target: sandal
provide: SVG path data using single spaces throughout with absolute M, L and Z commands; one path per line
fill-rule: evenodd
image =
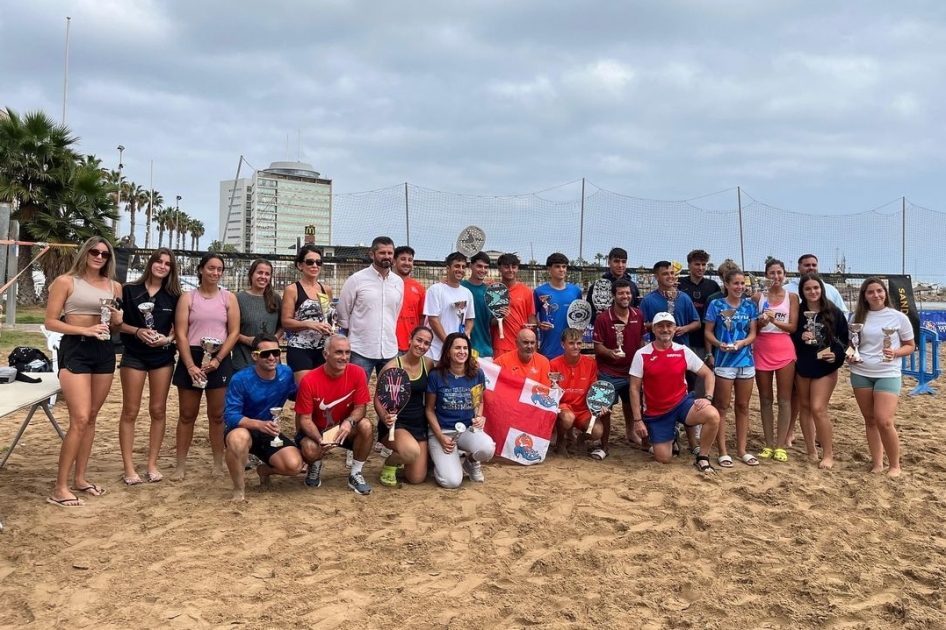
M 705 474 L 716 474 L 716 470 L 711 466 L 709 457 L 704 455 L 698 455 L 693 465 L 694 465 L 699 472 Z
M 774 449 L 768 447 L 764 447 L 758 456 L 759 459 L 769 459 L 773 457 L 774 453 Z
M 733 468 L 733 459 L 728 455 L 723 455 L 718 458 L 718 465 L 723 468 Z
M 788 462 L 789 458 L 787 452 L 783 447 L 774 449 L 773 459 L 778 462 Z
M 122 479 L 123 483 L 127 486 L 133 486 L 143 484 L 141 479 L 136 473 L 132 476 L 123 476 Z
M 743 463 L 749 466 L 758 466 L 759 462 L 757 458 L 753 455 L 747 452 L 740 458 Z

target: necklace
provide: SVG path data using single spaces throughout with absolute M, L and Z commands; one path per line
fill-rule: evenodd
M 219 293 L 220 292 L 219 287 L 212 295 L 208 296 L 203 293 L 200 287 L 195 291 L 203 298 L 203 299 L 208 300 L 214 299 Z

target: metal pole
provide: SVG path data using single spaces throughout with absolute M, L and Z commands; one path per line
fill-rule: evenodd
M 9 234 L 10 228 L 10 221 L 12 210 L 12 204 L 8 203 L 0 203 L 0 235 L 5 235 Z M 5 284 L 8 279 L 7 268 L 7 259 L 10 247 L 3 244 L 0 248 L 0 279 Z
M 9 288 L 6 294 L 6 324 L 11 325 L 16 324 L 16 310 L 17 304 L 18 282 L 14 282 Z M 7 269 L 12 270 L 17 270 L 17 259 L 19 246 L 14 246 L 8 248 L 7 257 Z M 9 229 L 8 238 L 15 240 L 19 238 L 19 222 L 15 220 L 11 220 L 9 224 Z M 32 271 L 28 270 L 26 273 L 30 274 L 30 280 L 32 280 Z
M 69 53 L 70 35 L 71 17 L 66 16 L 67 22 L 65 48 L 64 71 L 63 105 L 62 116 L 62 125 L 66 124 L 67 103 L 68 85 L 68 75 Z
M 410 231 L 409 208 L 408 183 L 405 181 L 404 188 L 405 212 L 406 238 L 406 242 L 407 246 L 410 246 Z
M 116 202 L 117 217 L 114 222 L 113 230 L 116 241 L 118 238 L 118 227 L 120 222 L 122 182 L 123 156 L 124 146 L 120 144 L 117 148 L 120 153 L 118 169 L 117 204 Z
M 176 195 L 175 218 L 175 230 L 178 235 L 178 249 L 180 249 L 181 242 L 180 231 L 180 225 L 181 217 L 179 207 L 179 203 L 182 197 L 180 195 Z M 174 235 L 172 232 L 171 237 L 172 241 Z
M 580 215 L 579 245 L 579 258 L 584 265 L 583 250 L 583 233 L 584 223 L 585 201 L 585 179 L 583 176 L 581 186 Z
M 153 218 L 154 204 L 153 170 L 153 159 L 150 160 L 150 174 L 149 197 L 149 209 L 146 218 L 145 248 L 150 250 L 151 238 L 151 227 Z
M 902 232 L 901 255 L 901 274 L 905 275 L 906 234 L 907 216 L 905 197 L 902 197 Z
M 738 217 L 739 221 L 739 234 L 740 242 L 741 264 L 743 270 L 745 270 L 745 257 L 744 246 L 743 223 L 743 209 L 741 199 L 741 187 L 737 186 Z

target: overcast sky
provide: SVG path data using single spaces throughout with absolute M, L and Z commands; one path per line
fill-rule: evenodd
M 72 16 L 67 124 L 81 137 L 81 149 L 117 166 L 119 144 L 125 145 L 125 175 L 146 187 L 153 158 L 155 188 L 206 223 L 208 236 L 216 238 L 219 180 L 233 177 L 241 153 L 256 169 L 287 156 L 295 159 L 301 129 L 301 158 L 332 179 L 338 194 L 408 183 L 466 194 L 503 195 L 537 191 L 585 177 L 601 188 L 648 199 L 687 199 L 740 185 L 755 198 L 788 210 L 821 214 L 865 212 L 904 195 L 915 204 L 946 211 L 942 196 L 946 59 L 946 2 L 734 0 L 557 2 L 546 0 L 384 2 L 292 1 L 4 0 L 0 6 L 0 82 L 3 105 L 21 111 L 40 109 L 61 118 L 66 16 Z M 707 203 L 731 207 L 735 193 L 730 193 Z

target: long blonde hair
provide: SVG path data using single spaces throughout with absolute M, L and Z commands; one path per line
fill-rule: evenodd
M 72 265 L 66 274 L 71 276 L 80 277 L 84 276 L 88 266 L 87 260 L 88 260 L 89 251 L 98 244 L 105 244 L 109 253 L 109 257 L 105 264 L 100 270 L 100 275 L 114 280 L 116 264 L 114 250 L 112 246 L 105 238 L 98 236 L 93 236 L 88 239 L 80 246 Z

